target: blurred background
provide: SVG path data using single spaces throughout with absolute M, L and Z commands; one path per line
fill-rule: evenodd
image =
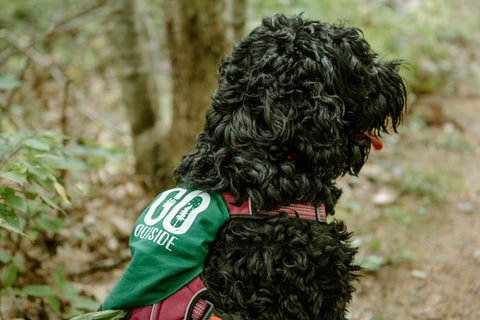
M 381 59 L 401 59 L 406 62 L 402 74 L 408 85 L 408 113 L 399 134 L 384 137 L 384 149 L 371 155 L 359 177 L 344 177 L 337 183 L 345 190 L 336 210 L 336 218 L 343 219 L 355 234 L 354 242 L 360 247 L 358 258 L 365 270 L 349 310 L 349 319 L 480 319 L 480 213 L 480 169 L 480 3 L 474 0 L 163 0 L 0 0 L 0 319 L 63 319 L 97 309 L 129 261 L 128 238 L 135 219 L 159 192 L 174 185 L 171 173 L 183 154 L 192 148 L 195 136 L 202 128 L 205 113 L 216 85 L 216 68 L 238 39 L 260 24 L 262 17 L 280 13 L 288 15 L 302 13 L 305 18 L 358 27 Z

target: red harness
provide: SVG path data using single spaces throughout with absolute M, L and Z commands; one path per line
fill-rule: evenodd
M 153 320 L 161 319 L 176 320 L 217 320 L 228 319 L 228 317 L 215 309 L 212 303 L 201 297 L 206 293 L 206 289 L 203 284 L 199 276 L 198 276 L 176 292 L 165 299 L 153 305 L 145 307 L 133 309 L 127 319 L 130 320 L 144 320 L 148 319 Z M 233 205 L 235 198 L 229 193 L 223 193 L 221 195 L 228 209 L 231 218 L 241 218 L 260 219 L 267 215 L 277 215 L 282 212 L 287 213 L 290 218 L 295 218 L 307 220 L 317 221 L 321 223 L 326 223 L 326 213 L 324 204 L 319 205 L 309 204 L 293 204 L 270 211 L 261 210 L 253 205 L 250 200 L 244 202 L 239 206 Z
M 308 204 L 293 204 L 270 211 L 260 210 L 257 206 L 256 208 L 250 200 L 244 202 L 239 206 L 233 205 L 235 198 L 229 193 L 222 193 L 221 195 L 226 205 L 230 215 L 233 218 L 243 218 L 247 217 L 256 218 L 263 218 L 262 215 L 277 215 L 282 212 L 286 212 L 290 218 L 298 218 L 300 219 L 317 221 L 322 223 L 326 223 L 326 212 L 324 203 L 320 205 Z

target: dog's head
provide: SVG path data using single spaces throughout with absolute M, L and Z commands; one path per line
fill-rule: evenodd
M 381 134 L 390 129 L 395 131 L 402 118 L 406 97 L 405 86 L 398 72 L 400 61 L 376 61 L 377 56 L 362 37 L 359 29 L 306 20 L 299 16 L 288 18 L 283 15 L 277 15 L 271 18 L 264 18 L 261 25 L 239 41 L 219 68 L 219 85 L 213 96 L 211 108 L 207 111 L 205 129 L 197 138 L 196 149 L 185 156 L 175 173 L 179 181 L 198 187 L 220 191 L 228 190 L 234 194 L 239 202 L 249 196 L 260 206 L 268 208 L 292 202 L 325 202 L 330 213 L 340 193 L 333 181 L 344 173 L 357 174 L 367 159 L 371 143 L 366 133 Z

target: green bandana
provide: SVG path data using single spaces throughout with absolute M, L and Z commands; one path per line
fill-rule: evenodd
M 135 308 L 151 305 L 166 298 L 189 282 L 203 271 L 203 264 L 208 252 L 208 246 L 215 238 L 219 228 L 229 219 L 229 214 L 226 206 L 220 195 L 214 192 L 206 192 L 199 190 L 176 188 L 161 193 L 143 212 L 135 224 L 129 242 L 132 259 L 125 271 L 113 288 L 102 305 L 102 310 Z

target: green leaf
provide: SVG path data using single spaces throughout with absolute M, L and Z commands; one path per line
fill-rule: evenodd
M 81 314 L 76 316 L 72 318 L 69 319 L 71 320 L 119 320 L 124 319 L 127 314 L 127 311 L 123 310 L 105 310 L 103 311 L 99 311 L 86 314 Z
M 56 169 L 73 170 L 88 170 L 88 165 L 84 162 L 78 159 L 67 159 L 67 158 L 49 154 L 39 154 L 35 156 L 36 159 L 40 159 L 47 163 L 51 166 Z
M 12 171 L 0 171 L 0 177 L 8 180 L 12 181 L 21 185 L 23 185 L 24 182 L 26 178 L 26 175 L 24 174 Z
M 0 90 L 10 90 L 16 88 L 20 86 L 21 82 L 17 80 L 14 76 L 10 75 L 3 75 L 5 76 L 0 76 Z
M 1 186 L 0 189 L 0 196 L 1 194 L 4 198 L 5 197 L 12 195 L 15 195 L 15 190 L 9 187 L 5 186 Z
M 34 218 L 37 214 L 50 211 L 50 207 L 45 204 L 45 203 L 38 201 L 27 201 L 27 209 L 24 215 L 27 220 Z
M 120 160 L 123 158 L 123 154 L 118 150 L 109 149 L 106 147 L 92 147 L 81 145 L 77 145 L 72 148 L 71 152 L 75 155 L 88 158 L 96 157 L 98 158 L 111 159 Z
M 372 272 L 377 270 L 385 264 L 385 259 L 381 257 L 374 255 L 368 255 L 370 256 L 365 256 L 357 258 L 356 261 L 364 270 L 368 272 Z
M 7 252 L 3 251 L 5 252 L 0 252 L 0 262 L 4 263 L 4 264 L 8 263 L 11 259 L 11 255 Z
M 35 139 L 31 138 L 33 139 L 28 139 L 24 141 L 23 140 L 23 145 L 32 149 L 38 150 L 41 151 L 50 151 L 50 146 L 46 143 L 37 139 Z
M 56 290 L 52 287 L 47 285 L 29 285 L 22 288 L 21 291 L 23 294 L 32 296 L 45 297 L 54 295 L 55 291 Z
M 40 196 L 43 201 L 48 205 L 53 208 L 58 210 L 65 214 L 66 214 L 65 211 L 56 204 L 49 198 L 45 196 L 41 195 L 43 196 Z
M 3 286 L 8 287 L 12 286 L 13 284 L 16 280 L 18 275 L 18 271 L 16 265 L 12 262 L 5 267 L 2 273 L 1 280 Z
M 40 180 L 51 180 L 55 179 L 54 170 L 41 167 L 30 167 L 29 170 L 29 178 L 35 180 L 35 181 Z
M 57 233 L 63 228 L 63 220 L 59 218 L 55 217 L 36 217 L 34 223 L 34 227 L 48 232 Z
M 65 275 L 62 269 L 61 268 L 57 268 L 54 272 L 54 275 L 53 275 L 55 283 L 60 290 L 67 282 Z
M 73 307 L 79 309 L 87 310 L 92 311 L 98 310 L 98 309 L 100 305 L 97 301 L 90 299 L 82 299 L 72 303 L 72 305 Z
M 60 310 L 60 303 L 58 299 L 56 297 L 52 296 L 47 296 L 46 298 L 47 302 L 51 309 L 57 312 L 61 311 Z
M 74 237 L 81 240 L 84 240 L 88 238 L 88 234 L 85 232 L 81 230 L 75 230 L 73 234 Z
M 27 208 L 26 202 L 25 199 L 16 195 L 14 195 L 10 194 L 6 196 L 4 200 L 4 204 L 10 207 L 22 211 L 20 212 L 25 212 Z
M 16 227 L 11 225 L 7 222 L 4 219 L 0 218 L 0 227 L 1 227 L 7 230 L 14 232 L 23 236 L 31 239 L 28 235 L 22 232 L 22 230 Z
M 19 234 L 26 237 L 30 238 L 24 233 L 23 232 L 23 225 L 20 220 L 18 216 L 15 215 L 12 211 L 7 209 L 6 205 L 2 203 L 0 203 L 0 227 L 4 228 L 5 229 Z
M 56 285 L 60 291 L 61 295 L 64 300 L 70 301 L 76 298 L 79 294 L 80 290 L 74 287 L 71 283 L 67 281 L 63 272 L 61 268 L 57 268 L 54 273 L 54 280 Z
M 38 194 L 37 192 L 31 191 L 28 191 L 24 192 L 24 194 L 25 198 L 31 200 L 35 200 L 37 198 Z
M 9 209 L 7 205 L 3 203 L 0 203 L 0 217 L 8 221 L 12 221 L 14 223 L 18 221 L 18 218 L 16 214 L 10 209 Z
M 29 169 L 29 173 L 28 180 L 31 182 L 35 182 L 40 185 L 43 189 L 49 190 L 53 190 L 52 180 L 53 182 L 56 178 L 53 170 L 49 170 L 45 168 L 37 167 L 32 167 Z

